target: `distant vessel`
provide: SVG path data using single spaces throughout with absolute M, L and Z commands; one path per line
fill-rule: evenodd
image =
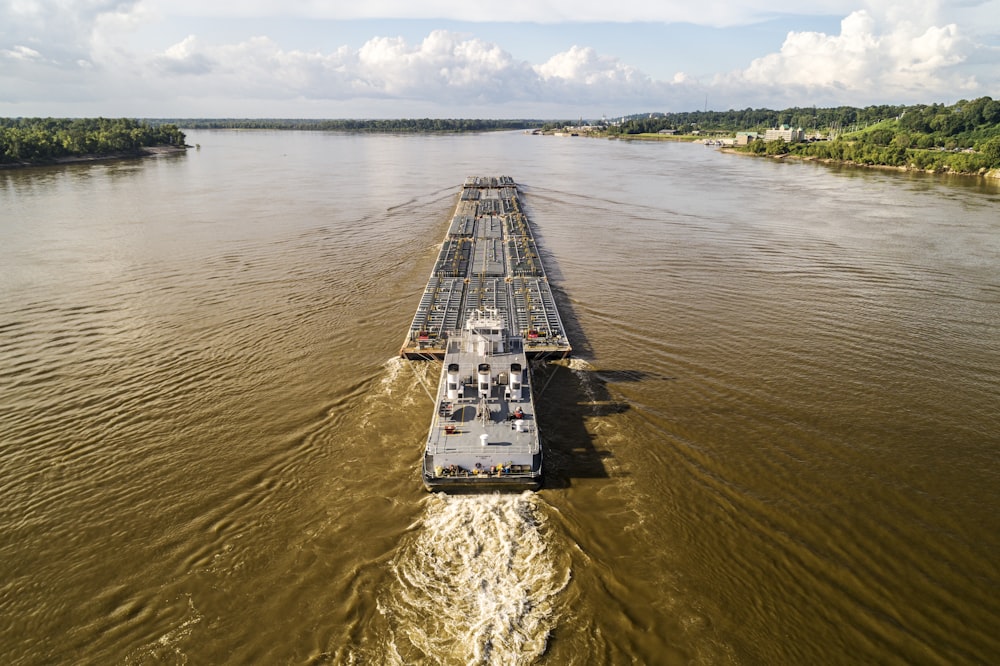
M 429 490 L 503 487 L 537 489 L 542 483 L 542 456 L 529 361 L 555 356 L 566 357 L 571 351 L 526 217 L 522 211 L 513 180 L 508 177 L 467 178 L 451 224 L 400 354 L 410 359 L 443 358 L 443 365 L 423 461 L 423 483 Z

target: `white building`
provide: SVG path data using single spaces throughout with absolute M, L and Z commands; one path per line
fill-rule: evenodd
M 779 128 L 769 129 L 765 131 L 764 140 L 767 142 L 782 139 L 787 143 L 802 141 L 806 138 L 802 128 L 794 129 L 787 125 L 783 125 Z

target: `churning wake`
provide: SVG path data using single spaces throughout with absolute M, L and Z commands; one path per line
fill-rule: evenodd
M 570 581 L 568 558 L 560 558 L 548 542 L 541 499 L 529 492 L 518 495 L 435 495 L 428 498 L 426 512 L 419 525 L 409 533 L 390 566 L 395 578 L 388 593 L 381 598 L 379 606 L 392 628 L 394 656 L 401 663 L 484 664 L 528 664 L 543 654 L 556 619 L 555 599 Z

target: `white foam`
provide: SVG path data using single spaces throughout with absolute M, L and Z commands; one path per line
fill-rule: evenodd
M 545 652 L 550 631 L 556 622 L 555 599 L 570 581 L 568 560 L 555 557 L 547 542 L 539 497 L 531 493 L 517 495 L 431 496 L 421 526 L 409 535 L 391 564 L 395 579 L 392 589 L 379 605 L 391 625 L 397 647 L 406 642 L 408 649 L 399 649 L 404 658 L 430 658 L 440 661 L 476 664 L 530 664 Z
M 181 622 L 150 642 L 140 646 L 124 656 L 124 663 L 129 665 L 156 662 L 187 663 L 188 659 L 181 647 L 191 634 L 195 626 L 203 620 L 203 616 L 195 607 L 191 595 L 185 595 L 187 599 L 187 611 Z
M 384 365 L 386 371 L 380 382 L 381 386 L 381 392 L 386 395 L 391 395 L 394 385 L 398 378 L 400 373 L 405 368 L 405 360 L 397 355 L 389 358 Z
M 597 398 L 597 393 L 595 388 L 596 374 L 596 369 L 593 365 L 582 359 L 576 358 L 570 358 L 568 362 L 568 368 L 576 377 L 580 384 L 589 401 L 594 402 Z

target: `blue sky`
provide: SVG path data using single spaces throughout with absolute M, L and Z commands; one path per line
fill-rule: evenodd
M 371 0 L 355 3 L 308 0 L 242 0 L 238 3 L 197 0 L 0 0 L 0 116 L 272 117 L 387 118 L 400 117 L 597 118 L 641 112 L 739 108 L 953 102 L 987 95 L 1000 99 L 1000 0 L 737 0 L 601 2 L 590 0 L 508 0 L 499 4 L 435 0 Z

